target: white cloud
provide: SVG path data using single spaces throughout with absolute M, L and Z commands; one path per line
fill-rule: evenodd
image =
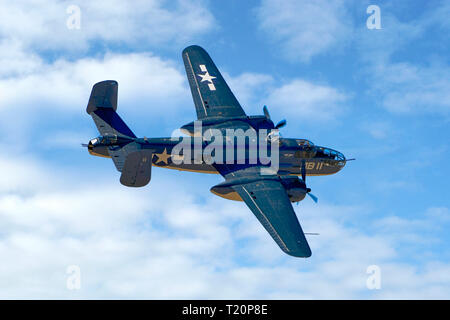
M 392 54 L 406 45 L 413 39 L 422 36 L 425 30 L 425 26 L 419 21 L 414 20 L 405 22 L 400 21 L 393 15 L 392 10 L 381 8 L 382 29 L 369 29 L 365 27 L 357 29 L 355 34 L 356 36 L 354 44 L 358 51 L 360 59 L 364 62 L 369 62 L 369 64 L 363 66 L 374 67 L 383 62 L 384 63 L 390 60 Z
M 140 128 L 145 125 L 143 115 L 150 117 L 152 122 L 157 117 L 169 122 L 173 119 L 167 116 L 180 111 L 187 115 L 191 113 L 194 117 L 194 109 L 183 70 L 173 61 L 163 59 L 150 53 L 135 53 L 125 54 L 107 53 L 103 56 L 92 58 L 84 58 L 72 61 L 61 59 L 49 63 L 36 56 L 24 53 L 21 47 L 17 45 L 16 52 L 21 61 L 30 61 L 30 68 L 22 68 L 20 62 L 16 64 L 13 55 L 0 56 L 0 65 L 10 65 L 9 69 L 0 70 L 0 120 L 5 139 L 17 139 L 27 145 L 31 141 L 26 138 L 34 124 L 32 122 L 43 114 L 55 114 L 66 118 L 75 115 L 83 115 L 93 83 L 107 79 L 113 79 L 119 81 L 119 112 L 127 120 L 127 115 L 132 115 L 134 119 L 130 126 L 137 129 L 136 133 L 140 135 Z M 330 121 L 346 110 L 343 104 L 347 98 L 345 94 L 329 86 L 310 83 L 304 80 L 296 79 L 280 87 L 275 87 L 273 78 L 267 74 L 244 73 L 236 77 L 227 77 L 229 83 L 248 114 L 261 114 L 262 104 L 267 104 L 275 119 L 288 116 L 307 115 L 311 120 Z M 58 143 L 77 145 L 86 133 L 80 132 L 67 136 L 67 130 L 48 130 L 49 135 L 44 138 L 44 146 L 51 147 Z M 19 112 L 22 116 L 16 117 Z
M 280 52 L 291 60 L 298 61 L 307 62 L 314 56 L 325 53 L 329 50 L 335 49 L 347 41 L 352 35 L 352 29 L 351 20 L 345 6 L 345 2 L 340 0 L 328 1 L 323 0 L 318 1 L 306 0 L 299 1 L 293 0 L 285 1 L 281 2 L 273 0 L 263 0 L 261 5 L 257 10 L 258 17 L 260 22 L 260 28 L 279 45 L 282 46 Z
M 345 112 L 346 108 L 345 103 L 349 97 L 344 93 L 332 87 L 326 85 L 318 84 L 299 79 L 295 79 L 290 82 L 275 89 L 270 93 L 267 100 L 267 104 L 272 106 L 280 114 L 284 116 L 299 116 L 306 117 L 310 120 L 315 121 L 329 121 L 335 119 Z
M 183 174 L 176 178 L 156 168 L 150 186 L 142 189 L 127 189 L 119 184 L 118 175 L 109 159 L 100 159 L 106 164 L 91 169 L 42 164 L 26 154 L 13 152 L 19 144 L 57 146 L 61 141 L 37 140 L 24 134 L 26 127 L 21 121 L 34 112 L 47 118 L 55 111 L 71 116 L 83 113 L 92 85 L 99 80 L 114 79 L 119 80 L 119 105 L 134 110 L 146 121 L 144 115 L 168 115 L 180 105 L 194 114 L 184 75 L 179 64 L 147 52 L 132 54 L 110 53 L 74 60 L 67 58 L 47 61 L 33 52 L 65 50 L 71 54 L 82 52 L 93 44 L 145 46 L 159 44 L 178 43 L 214 28 L 212 16 L 202 7 L 181 0 L 165 10 L 162 2 L 136 2 L 137 10 L 133 12 L 121 2 L 82 2 L 82 29 L 78 32 L 65 30 L 66 2 L 26 2 L 2 3 L 0 13 L 0 110 L 2 130 L 9 134 L 14 127 L 13 142 L 4 138 L 2 149 L 9 151 L 0 157 L 2 176 L 0 183 L 0 244 L 0 298 L 345 298 L 392 298 L 419 297 L 444 298 L 449 297 L 448 263 L 439 261 L 434 241 L 417 242 L 417 236 L 427 225 L 427 231 L 444 232 L 448 218 L 448 208 L 430 208 L 423 218 L 409 222 L 397 216 L 379 218 L 359 226 L 357 217 L 367 213 L 365 208 L 323 204 L 313 206 L 306 201 L 296 208 L 304 230 L 322 234 L 309 239 L 313 252 L 311 260 L 296 259 L 283 254 L 244 204 L 217 198 L 208 192 L 209 186 L 198 186 Z M 229 81 L 243 105 L 254 104 L 260 110 L 260 97 L 265 98 L 271 112 L 289 115 L 305 115 L 315 121 L 329 121 L 344 112 L 348 94 L 330 86 L 295 79 L 275 88 L 272 77 L 264 74 L 245 73 Z M 290 59 L 305 61 L 337 47 L 339 41 L 349 36 L 346 26 L 333 34 L 307 17 L 296 26 L 284 29 L 279 20 L 266 16 L 281 36 L 271 35 L 293 54 Z M 319 12 L 315 2 L 310 2 L 305 13 L 338 27 L 341 22 L 337 17 L 346 16 L 334 1 L 329 7 L 330 12 Z M 382 269 L 382 291 L 373 293 L 365 288 L 366 266 L 378 263 Z M 423 71 L 405 68 L 403 73 L 387 72 L 388 80 L 401 88 L 425 75 Z M 73 264 L 81 266 L 83 288 L 79 291 L 66 290 L 66 267 Z M 425 246 L 428 264 L 407 264 L 409 247 Z M 82 135 L 71 127 L 68 131 L 52 131 L 58 135 L 69 134 L 66 143 L 76 143 Z M 295 23 L 294 18 L 282 8 L 272 8 L 287 16 L 286 23 Z M 304 53 L 295 53 L 305 41 L 313 41 Z M 301 26 L 310 28 L 302 34 Z M 262 24 L 263 31 L 271 26 Z M 263 5 L 275 5 L 267 0 Z M 312 35 L 311 28 L 319 30 Z M 27 152 L 36 153 L 31 147 Z
M 228 84 L 245 111 L 249 114 L 253 111 L 260 113 L 263 106 L 258 104 L 260 104 L 261 96 L 266 96 L 268 91 L 273 85 L 274 78 L 270 75 L 259 73 L 244 73 L 234 77 L 232 77 L 225 73 L 224 76 Z
M 424 24 L 437 26 L 440 28 L 439 31 L 447 32 L 450 28 L 450 24 L 447 18 L 450 14 L 450 3 L 447 1 L 439 1 L 436 5 L 432 6 L 432 10 L 428 12 L 422 17 Z
M 42 65 L 42 61 L 40 57 L 33 53 L 29 52 L 25 52 L 24 48 L 20 41 L 16 40 L 6 39 L 0 40 L 0 79 L 15 76 L 27 74 L 35 72 Z
M 429 218 L 441 220 L 439 221 L 443 222 L 449 222 L 450 220 L 450 211 L 448 208 L 444 207 L 432 207 L 427 210 L 427 213 L 426 213 Z
M 86 135 L 82 132 L 73 131 L 69 131 L 59 130 L 61 131 L 51 132 L 51 134 L 43 138 L 41 142 L 41 147 L 48 149 L 80 149 L 80 143 L 86 141 Z
M 119 104 L 140 107 L 138 113 L 149 115 L 159 115 L 174 112 L 177 105 L 182 105 L 189 96 L 186 79 L 180 64 L 158 57 L 147 51 L 149 47 L 182 43 L 195 40 L 197 36 L 208 32 L 214 28 L 214 18 L 202 0 L 192 2 L 181 0 L 175 2 L 163 1 L 137 1 L 130 6 L 120 1 L 84 1 L 75 3 L 81 8 L 81 30 L 66 29 L 67 7 L 73 3 L 69 1 L 38 0 L 33 2 L 21 1 L 0 4 L 0 99 L 1 127 L 7 135 L 25 135 L 30 122 L 38 118 L 37 114 L 52 110 L 70 113 L 83 110 L 87 102 L 92 85 L 98 81 L 112 79 L 119 80 Z M 115 49 L 130 46 L 141 53 L 113 53 Z M 75 58 L 91 49 L 98 54 L 91 57 Z M 18 112 L 22 112 L 22 117 L 17 117 Z
M 139 99 L 145 99 L 150 102 L 161 101 L 169 97 L 173 99 L 185 92 L 185 77 L 175 67 L 172 62 L 164 60 L 149 53 L 141 53 L 137 54 L 107 54 L 101 58 L 86 58 L 72 62 L 64 60 L 58 60 L 51 64 L 41 63 L 35 67 L 35 71 L 14 77 L 7 77 L 0 80 L 0 109 L 15 108 L 54 108 L 64 111 L 64 109 L 80 110 L 82 106 L 86 105 L 93 84 L 101 80 L 112 79 L 119 81 L 119 98 L 120 102 L 126 101 L 131 103 Z M 157 108 L 152 109 L 157 112 Z
M 450 69 L 445 59 L 430 58 L 431 62 L 419 64 L 405 61 L 401 62 L 394 62 L 392 56 L 412 43 L 412 41 L 425 42 L 427 33 L 437 29 L 444 35 L 448 26 L 445 17 L 450 5 L 442 3 L 425 12 L 422 16 L 401 22 L 393 13 L 393 8 L 388 5 L 381 7 L 382 30 L 369 30 L 364 27 L 356 28 L 346 3 L 342 1 L 285 1 L 281 3 L 271 0 L 264 0 L 257 11 L 261 28 L 282 49 L 277 49 L 289 59 L 295 61 L 308 62 L 314 57 L 332 50 L 336 51 L 351 41 L 358 50 L 359 57 L 362 64 L 360 70 L 367 73 L 367 79 L 370 83 L 373 95 L 378 98 L 381 106 L 391 112 L 399 114 L 420 114 L 427 113 L 439 115 L 448 115 L 450 110 L 449 98 L 450 86 Z M 361 11 L 361 24 L 367 16 Z
M 132 6 L 125 2 L 116 0 L 110 1 L 75 1 L 38 0 L 28 1 L 0 2 L 0 37 L 21 41 L 25 47 L 41 51 L 53 50 L 57 51 L 64 50 L 73 54 L 78 51 L 84 51 L 91 47 L 93 41 L 100 41 L 104 44 L 125 44 L 144 48 L 153 45 L 180 43 L 190 40 L 198 35 L 206 33 L 214 28 L 214 19 L 202 0 L 194 1 L 178 0 L 173 3 L 169 1 L 151 0 L 142 0 L 134 1 Z M 66 22 L 70 15 L 66 11 L 69 6 L 75 4 L 81 9 L 81 29 L 67 29 Z
M 365 121 L 360 124 L 360 129 L 370 134 L 373 138 L 378 139 L 384 139 L 391 135 L 392 134 L 392 130 L 391 126 L 388 122 L 384 121 Z
M 225 74 L 225 78 L 236 97 L 240 102 L 247 114 L 262 114 L 263 105 L 267 105 L 273 120 L 281 119 L 287 117 L 295 117 L 300 116 L 308 117 L 309 121 L 316 122 L 328 122 L 333 121 L 338 118 L 347 111 L 347 107 L 345 103 L 350 99 L 350 95 L 340 90 L 326 84 L 315 83 L 304 79 L 295 78 L 284 83 L 277 81 L 270 75 L 259 73 L 244 73 L 234 77 Z
M 448 65 L 415 66 L 407 63 L 392 63 L 377 68 L 374 81 L 376 82 L 374 86 L 380 90 L 383 95 L 382 101 L 382 105 L 388 110 L 395 113 L 427 113 L 449 115 L 450 111 L 450 69 Z
M 197 187 L 184 179 L 184 184 L 177 183 L 178 179 L 166 179 L 163 171 L 156 168 L 150 185 L 142 189 L 128 189 L 120 185 L 111 167 L 111 175 L 97 172 L 93 183 L 94 171 L 65 173 L 60 170 L 50 169 L 32 159 L 20 161 L 13 155 L 9 159 L 1 158 L 2 167 L 7 169 L 2 180 L 0 195 L 0 254 L 5 262 L 0 265 L 0 297 L 5 298 L 268 298 L 340 298 L 385 297 L 391 298 L 414 297 L 447 297 L 449 278 L 439 274 L 450 268 L 446 263 L 435 261 L 421 268 L 395 263 L 398 256 L 397 239 L 386 237 L 384 233 L 367 235 L 353 227 L 346 226 L 348 219 L 353 222 L 363 208 L 351 208 L 323 204 L 319 206 L 306 202 L 297 207 L 300 221 L 306 231 L 319 231 L 321 236 L 309 238 L 314 257 L 308 259 L 296 259 L 283 254 L 244 204 L 229 201 L 206 194 L 208 186 Z M 382 292 L 371 292 L 365 287 L 366 269 L 369 264 L 379 264 L 382 269 Z M 66 290 L 66 267 L 77 264 L 81 269 L 81 291 Z M 446 208 L 430 209 L 431 217 L 449 215 Z M 417 233 L 418 226 L 411 225 L 411 229 L 400 228 L 407 233 Z M 4 181 L 14 181 L 13 187 Z M 19 168 L 24 175 L 17 176 Z M 83 176 L 89 177 L 91 181 L 84 180 Z
M 430 31 L 434 33 L 437 25 L 445 29 L 445 22 L 440 20 L 448 9 L 446 5 L 440 5 L 418 17 L 409 21 L 401 21 L 388 10 L 382 11 L 383 28 L 379 30 L 371 30 L 363 29 L 359 30 L 357 44 L 361 61 L 367 63 L 361 70 L 367 74 L 367 79 L 372 89 L 373 96 L 378 100 L 380 105 L 390 112 L 398 114 L 427 114 L 448 115 L 450 111 L 450 68 L 446 60 L 438 56 L 433 52 L 424 51 L 422 44 L 428 41 Z M 415 54 L 410 50 L 417 50 L 423 56 L 420 62 L 407 60 Z M 436 39 L 444 43 L 449 40 L 440 37 L 440 34 L 435 34 Z M 397 54 L 403 50 L 408 50 L 406 54 Z M 407 48 L 411 45 L 413 49 Z

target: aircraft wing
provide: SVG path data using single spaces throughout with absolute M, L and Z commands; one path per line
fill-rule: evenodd
M 108 153 L 109 153 L 118 171 L 121 172 L 125 165 L 127 157 L 129 154 L 140 150 L 140 146 L 136 143 L 135 142 L 131 142 L 121 147 L 111 148 L 108 149 Z
M 258 174 L 258 179 L 253 182 L 235 185 L 232 187 L 240 196 L 274 240 L 285 253 L 297 257 L 311 257 L 311 251 L 286 191 L 281 182 L 276 176 L 265 176 L 255 172 L 249 175 L 247 169 L 245 169 L 225 175 L 229 179 L 234 179 L 240 176 L 253 177 Z
M 196 110 L 198 119 L 203 120 L 207 118 L 234 117 L 245 116 L 246 114 L 242 108 L 209 55 L 203 48 L 194 45 L 188 47 L 183 50 L 182 55 L 187 75 Z

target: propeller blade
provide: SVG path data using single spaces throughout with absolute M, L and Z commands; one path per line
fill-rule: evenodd
M 271 119 L 270 116 L 268 109 L 266 105 L 263 106 L 263 111 L 266 118 L 270 120 Z
M 84 143 L 81 143 L 81 146 L 84 147 L 88 147 L 88 144 Z
M 275 129 L 279 129 L 283 127 L 287 124 L 287 121 L 284 119 L 279 122 L 278 123 L 275 127 Z
M 301 171 L 303 181 L 306 183 L 306 173 L 305 160 L 302 160 Z
M 306 194 L 309 195 L 314 202 L 317 203 L 318 202 L 318 198 L 314 195 L 309 192 Z

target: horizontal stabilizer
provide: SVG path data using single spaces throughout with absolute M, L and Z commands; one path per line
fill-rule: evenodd
M 129 154 L 126 159 L 123 167 L 121 176 L 119 181 L 124 185 L 130 187 L 141 187 L 146 185 L 150 182 L 151 178 L 152 157 L 153 155 L 151 150 L 139 150 L 141 151 L 136 151 Z

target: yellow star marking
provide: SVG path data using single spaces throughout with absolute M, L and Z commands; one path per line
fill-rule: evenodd
M 154 153 L 156 154 L 154 155 L 156 155 L 158 159 L 157 159 L 156 163 L 163 162 L 166 164 L 168 164 L 168 157 L 169 159 L 171 155 L 167 153 L 166 147 L 163 152 L 159 154 Z

